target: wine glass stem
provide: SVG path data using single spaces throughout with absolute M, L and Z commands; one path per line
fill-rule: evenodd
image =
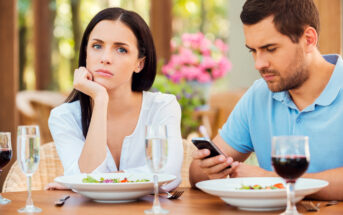
M 159 194 L 158 183 L 158 177 L 156 173 L 153 178 L 154 180 L 154 197 L 153 208 L 160 208 L 160 204 L 158 194 Z
M 30 174 L 27 178 L 28 190 L 28 197 L 26 203 L 26 207 L 33 207 L 33 202 L 31 192 L 31 181 L 32 177 Z
M 296 211 L 295 200 L 295 193 L 294 188 L 295 183 L 293 182 L 287 182 L 287 207 L 286 211 Z
M 2 196 L 0 192 L 0 200 L 4 198 Z M 0 178 L 1 176 L 2 170 L 0 168 Z M 1 193 L 1 189 L 0 191 Z

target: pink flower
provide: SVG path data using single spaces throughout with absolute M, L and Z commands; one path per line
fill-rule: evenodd
M 185 79 L 189 81 L 194 80 L 195 80 L 200 72 L 201 72 L 199 68 L 198 67 L 190 66 L 188 67 L 182 67 L 180 71 L 181 71 L 181 72 L 185 78 Z
M 225 54 L 227 52 L 228 48 L 226 44 L 221 40 L 220 39 L 216 39 L 215 41 L 215 45 L 220 51 L 221 49 L 221 52 Z
M 205 38 L 201 41 L 200 45 L 200 49 L 202 54 L 206 56 L 209 56 L 211 52 L 210 47 L 211 49 L 211 41 Z
M 175 83 L 179 83 L 182 79 L 183 77 L 181 72 L 177 71 L 172 75 L 171 74 L 170 79 Z
M 231 62 L 226 58 L 224 57 L 222 57 L 218 63 L 219 69 L 223 71 L 225 71 L 225 73 L 231 70 L 232 66 Z
M 198 62 L 198 58 L 194 55 L 191 49 L 187 49 L 187 48 L 180 47 L 180 52 L 179 50 L 180 55 L 179 55 L 183 64 L 196 64 Z
M 162 73 L 174 82 L 178 83 L 183 80 L 190 81 L 197 81 L 203 83 L 207 83 L 222 77 L 230 71 L 232 66 L 230 61 L 226 57 L 225 53 L 228 49 L 226 44 L 221 40 L 217 39 L 214 43 L 208 39 L 201 33 L 192 34 L 186 33 L 182 35 L 181 42 L 176 42 L 179 40 L 171 40 L 171 48 L 173 53 L 168 63 L 162 67 Z
M 216 66 L 217 64 L 217 63 L 214 59 L 210 58 L 212 57 L 204 56 L 200 64 L 200 67 L 204 69 L 210 69 Z
M 211 82 L 211 77 L 209 73 L 202 71 L 202 72 L 198 74 L 197 80 L 201 83 L 206 83 Z

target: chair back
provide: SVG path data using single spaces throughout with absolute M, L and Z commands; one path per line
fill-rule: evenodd
M 55 177 L 63 175 L 64 173 L 63 167 L 61 163 L 58 155 L 56 150 L 54 142 L 48 143 L 40 146 L 40 159 L 39 166 L 37 170 L 32 177 L 32 190 L 43 190 L 45 186 L 49 183 L 53 182 Z M 27 190 L 27 185 L 26 183 L 27 179 L 25 175 L 21 170 L 18 161 L 15 161 L 10 169 L 3 186 L 3 192 L 16 192 L 23 191 Z
M 40 126 L 41 142 L 46 143 L 53 141 L 48 127 L 48 120 L 50 113 L 51 109 L 63 103 L 66 97 L 66 96 L 58 92 L 48 91 L 19 91 L 16 96 L 16 106 L 18 110 L 19 114 L 19 121 L 20 125 L 27 125 L 36 124 Z
M 195 146 L 189 140 L 183 139 L 184 154 L 183 161 L 182 169 L 181 171 L 182 181 L 180 185 L 180 187 L 191 187 L 189 180 L 189 168 L 192 161 L 192 154 L 194 150 L 196 150 Z

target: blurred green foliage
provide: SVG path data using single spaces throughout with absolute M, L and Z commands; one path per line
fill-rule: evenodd
M 229 27 L 228 13 L 229 9 L 228 0 L 217 0 L 213 1 L 199 0 L 173 0 L 173 36 L 181 36 L 184 32 L 192 33 L 201 32 L 211 39 L 218 38 L 227 41 L 229 33 L 228 31 Z

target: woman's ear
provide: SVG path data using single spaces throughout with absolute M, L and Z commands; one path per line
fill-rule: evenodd
M 304 32 L 303 37 L 305 44 L 305 48 L 306 52 L 311 52 L 315 49 L 317 49 L 318 39 L 318 35 L 316 30 L 312 27 L 309 26 L 305 28 Z
M 138 61 L 138 64 L 134 72 L 137 73 L 139 73 L 144 67 L 145 61 L 145 57 L 142 57 L 144 58 L 140 58 Z

